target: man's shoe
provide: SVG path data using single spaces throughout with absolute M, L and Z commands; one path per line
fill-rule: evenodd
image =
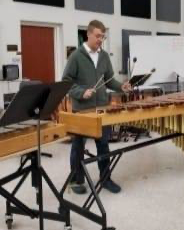
M 86 194 L 87 193 L 87 189 L 86 189 L 85 185 L 82 184 L 72 183 L 71 186 L 72 191 L 77 194 Z
M 110 179 L 106 181 L 103 183 L 103 188 L 104 188 L 113 193 L 119 193 L 121 191 L 121 187 L 114 182 Z

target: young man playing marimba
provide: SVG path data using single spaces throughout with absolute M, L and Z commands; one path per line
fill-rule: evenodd
M 77 112 L 83 110 L 100 106 L 106 106 L 109 102 L 106 90 L 108 88 L 115 91 L 130 90 L 130 84 L 128 83 L 122 84 L 114 79 L 114 74 L 111 62 L 107 52 L 104 51 L 101 46 L 105 38 L 106 29 L 102 22 L 94 20 L 89 23 L 87 30 L 88 41 L 85 43 L 70 55 L 69 59 L 63 74 L 63 80 L 71 80 L 75 83 L 69 93 L 72 100 L 72 108 L 74 112 Z M 84 182 L 84 173 L 80 166 L 80 162 L 84 157 L 84 149 L 85 142 L 83 137 L 77 135 L 73 138 L 70 158 L 71 168 L 75 170 L 75 174 L 71 181 L 76 185 L 72 185 L 72 190 L 78 194 L 83 194 L 87 192 Z M 97 156 L 109 153 L 108 137 L 109 139 L 109 127 L 104 127 L 102 131 L 102 137 L 95 140 L 97 151 Z M 103 187 L 113 193 L 117 193 L 121 191 L 121 187 L 111 180 L 111 176 L 109 175 L 108 179 L 104 182 Z M 100 177 L 102 176 L 104 171 L 109 163 L 110 159 L 106 159 L 97 163 L 100 171 Z

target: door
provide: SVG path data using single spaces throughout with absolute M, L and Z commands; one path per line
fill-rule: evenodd
M 43 82 L 44 83 L 50 83 L 55 81 L 55 71 L 54 48 L 54 28 L 50 27 L 31 26 L 23 25 L 21 27 L 21 31 L 22 65 L 22 77 L 25 78 L 32 80 L 39 80 Z

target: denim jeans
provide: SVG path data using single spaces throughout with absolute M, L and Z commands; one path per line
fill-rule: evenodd
M 84 183 L 84 173 L 81 166 L 80 162 L 84 159 L 84 152 L 85 148 L 86 138 L 82 136 L 77 135 L 73 137 L 71 151 L 70 158 L 71 170 L 75 170 L 75 173 L 73 179 L 72 177 L 72 181 L 74 181 L 80 184 L 80 183 Z M 103 127 L 102 132 L 102 137 L 98 139 L 95 139 L 95 142 L 97 150 L 97 156 L 100 156 L 108 153 L 109 151 L 109 145 L 108 143 L 109 137 L 111 130 L 110 126 L 105 126 L 107 127 Z M 106 168 L 110 161 L 110 159 L 108 158 L 104 160 L 98 162 L 98 167 L 100 172 L 100 176 L 101 176 Z

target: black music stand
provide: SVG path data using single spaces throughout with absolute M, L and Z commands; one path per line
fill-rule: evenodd
M 51 85 L 45 85 L 41 84 L 37 85 L 30 85 L 23 88 L 18 92 L 13 100 L 8 107 L 6 111 L 0 120 L 0 126 L 6 126 L 28 120 L 33 119 L 37 119 L 38 150 L 31 153 L 29 155 L 25 160 L 17 171 L 1 179 L 0 180 L 0 193 L 7 201 L 6 223 L 7 223 L 9 229 L 11 228 L 13 219 L 12 214 L 17 214 L 29 216 L 32 218 L 39 218 L 40 230 L 44 230 L 44 218 L 47 219 L 61 221 L 66 223 L 67 229 L 70 229 L 70 214 L 68 209 L 63 205 L 63 215 L 57 213 L 47 212 L 43 211 L 43 202 L 42 179 L 43 177 L 46 182 L 58 201 L 62 204 L 63 202 L 56 188 L 41 165 L 40 148 L 41 145 L 40 140 L 40 119 L 44 118 L 48 118 L 54 111 L 57 107 L 59 103 L 64 97 L 70 88 L 72 84 L 71 82 L 66 82 L 61 82 L 55 83 Z M 14 196 L 27 177 L 30 172 L 32 175 L 32 186 L 37 189 L 37 202 L 39 206 L 39 210 L 35 210 L 31 209 Z M 5 184 L 20 177 L 21 175 L 22 177 L 15 188 L 12 193 L 9 192 L 2 187 Z M 25 165 L 28 160 L 31 160 L 31 165 L 25 167 Z M 11 203 L 15 205 L 13 207 Z
M 36 115 L 34 111 L 37 107 L 41 109 L 41 105 L 43 106 L 44 101 L 47 98 L 50 91 L 49 86 L 41 84 L 37 85 L 33 85 L 27 86 L 21 89 L 15 96 L 12 101 L 7 108 L 0 120 L 0 127 L 2 127 L 14 124 L 28 120 L 33 119 L 37 116 Z
M 22 81 L 19 86 L 19 90 L 26 86 L 31 85 L 35 85 L 42 84 L 42 82 L 38 80 L 33 80 L 29 81 Z M 42 152 L 41 154 L 42 156 L 52 158 L 52 154 L 50 153 Z M 22 158 L 21 159 L 22 161 Z
M 129 81 L 129 83 L 133 86 L 135 86 L 139 87 L 139 86 L 144 84 L 151 75 L 152 73 L 148 74 L 138 75 L 134 75 Z

